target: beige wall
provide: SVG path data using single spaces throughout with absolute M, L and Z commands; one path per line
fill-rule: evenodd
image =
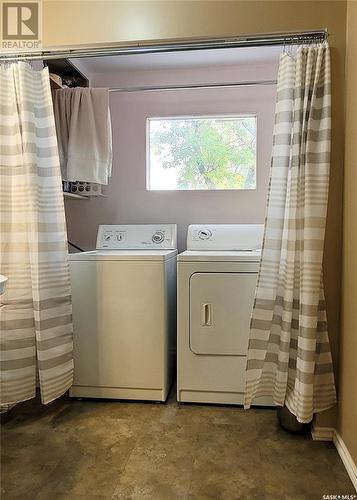
M 69 240 L 85 249 L 95 248 L 96 235 L 99 224 L 178 223 L 178 247 L 181 252 L 186 249 L 187 226 L 192 223 L 264 223 L 272 143 L 276 85 L 248 87 L 207 89 L 148 93 L 110 93 L 110 100 L 113 140 L 113 163 L 112 178 L 106 191 L 107 197 L 84 201 L 66 200 L 66 210 Z M 168 116 L 214 115 L 217 114 L 257 114 L 257 190 L 199 191 L 146 191 L 146 118 Z M 225 82 L 242 80 L 242 74 L 246 80 L 274 80 L 277 76 L 278 58 L 270 63 L 260 64 L 237 64 L 233 66 L 209 66 L 159 70 L 127 71 L 92 75 L 91 86 L 108 87 L 121 87 L 160 86 L 214 81 Z
M 335 364 L 337 363 L 339 326 L 340 321 L 342 194 L 344 144 L 344 78 L 346 5 L 346 1 L 253 1 L 142 1 L 44 1 L 44 45 L 61 45 L 90 44 L 130 40 L 210 36 L 231 36 L 247 33 L 261 33 L 281 31 L 328 28 L 332 50 L 332 118 L 333 122 L 332 141 L 331 185 L 329 202 L 325 258 L 325 282 L 330 334 Z M 318 425 L 334 425 L 334 412 L 326 412 L 317 418 Z
M 74 0 L 43 0 L 44 29 L 43 34 L 45 46 L 88 44 L 124 41 L 190 37 L 194 36 L 216 36 L 278 31 L 330 28 L 332 44 L 344 43 L 341 28 L 345 21 L 345 1 L 298 0 L 290 1 L 277 0 L 273 1 L 235 0 L 230 1 L 216 0 L 165 0 L 161 1 L 149 0 L 140 1 L 132 0 L 100 0 L 96 1 Z
M 346 138 L 345 161 L 344 196 L 343 255 L 343 293 L 340 366 L 339 416 L 338 429 L 356 464 L 357 464 L 357 263 L 356 259 L 357 255 L 357 158 L 357 57 L 357 2 L 348 2 L 347 21 L 346 97 Z

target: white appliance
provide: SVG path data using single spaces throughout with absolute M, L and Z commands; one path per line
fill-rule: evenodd
M 233 404 L 240 404 L 244 403 L 245 373 L 249 334 L 250 320 L 253 304 L 260 260 L 264 226 L 255 224 L 251 225 L 208 225 L 189 225 L 187 240 L 187 251 L 178 255 L 178 320 L 177 343 L 177 397 L 179 402 L 191 402 Z M 265 398 L 258 398 L 254 404 L 270 405 L 272 400 Z
M 74 349 L 74 384 L 69 392 L 72 397 L 84 397 L 165 401 L 171 384 L 176 332 L 176 281 L 177 229 L 175 224 L 153 225 L 99 225 L 96 250 L 69 255 L 73 298 Z
M 0 274 L 0 295 L 4 293 L 5 293 L 6 288 L 6 284 L 8 280 L 9 279 L 5 276 Z

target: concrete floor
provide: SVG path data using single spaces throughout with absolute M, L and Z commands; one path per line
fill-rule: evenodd
M 270 409 L 256 409 L 245 411 L 240 408 L 228 407 L 184 405 L 178 406 L 172 393 L 168 404 L 133 403 L 93 400 L 79 401 L 63 398 L 43 408 L 36 400 L 17 405 L 2 424 L 1 473 L 1 500 L 110 499 L 196 500 L 205 499 L 225 500 L 236 499 L 322 499 L 322 495 L 341 494 L 355 494 L 354 489 L 332 443 L 314 442 L 307 436 L 295 436 L 287 433 L 278 426 L 275 411 Z

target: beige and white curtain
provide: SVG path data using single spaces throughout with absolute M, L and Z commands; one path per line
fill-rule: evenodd
M 0 227 L 1 232 L 0 263 L 0 273 L 8 276 L 7 291 L 0 298 L 0 363 L 0 399 L 1 409 L 35 396 L 37 373 L 39 380 L 42 402 L 47 403 L 64 393 L 71 386 L 73 375 L 71 297 L 63 198 L 55 128 L 48 72 L 47 68 L 39 72 L 34 72 L 27 63 L 19 62 L 6 67 L 0 67 Z
M 254 307 L 252 315 L 246 377 L 245 407 L 249 407 L 257 396 L 271 396 L 277 405 L 286 405 L 300 422 L 309 422 L 314 414 L 335 405 L 336 397 L 332 362 L 327 329 L 326 309 L 323 285 L 322 266 L 329 181 L 331 118 L 330 58 L 328 46 L 324 45 L 298 48 L 295 57 L 282 53 L 279 66 L 271 172 L 262 256 Z

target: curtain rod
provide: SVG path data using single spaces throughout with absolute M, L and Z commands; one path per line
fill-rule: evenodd
M 328 39 L 328 33 L 327 29 L 322 29 L 311 31 L 291 32 L 267 34 L 245 35 L 232 37 L 218 38 L 180 39 L 182 40 L 134 42 L 130 44 L 122 44 L 88 48 L 56 49 L 31 52 L 0 54 L 0 60 L 5 61 L 30 60 L 44 60 L 67 59 L 110 56 L 120 55 L 141 54 L 170 52 L 192 50 L 197 50 L 218 49 L 240 47 L 252 47 L 282 45 L 292 45 L 308 43 L 320 43 Z
M 242 87 L 263 85 L 264 86 L 274 85 L 278 82 L 275 80 L 266 80 L 262 81 L 251 81 L 239 82 L 219 83 L 197 84 L 176 85 L 160 86 L 137 87 L 119 88 L 109 88 L 109 92 L 125 92 L 129 93 L 136 92 L 145 92 L 149 91 L 156 92 L 154 91 L 181 90 L 199 89 L 220 88 L 227 88 Z

